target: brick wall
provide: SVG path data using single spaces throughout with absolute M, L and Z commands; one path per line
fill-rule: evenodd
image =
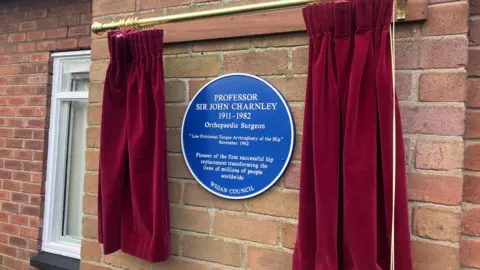
M 471 267 L 468 269 L 480 269 L 480 174 L 480 144 L 478 140 L 480 136 L 480 63 L 478 59 L 480 50 L 480 22 L 479 18 L 480 10 L 480 1 L 475 0 L 470 2 L 469 56 L 468 75 L 468 86 L 466 98 L 466 111 L 465 142 L 464 175 L 463 198 L 463 220 L 461 246 L 461 264 L 465 267 Z
M 91 20 L 91 2 L 70 0 L 60 1 L 12 1 L 0 1 L 0 180 L 1 184 L 0 193 L 0 269 L 29 269 L 29 260 L 40 248 L 42 220 L 43 185 L 45 177 L 46 146 L 48 126 L 50 79 L 50 52 L 86 48 L 90 46 L 89 27 Z
M 85 239 L 82 248 L 82 269 L 108 269 L 115 267 L 126 269 L 165 269 L 226 270 L 236 269 L 275 270 L 290 269 L 292 249 L 294 245 L 298 212 L 298 198 L 300 154 L 307 61 L 307 36 L 303 33 L 288 34 L 173 44 L 167 45 L 165 51 L 165 65 L 167 106 L 168 164 L 171 209 L 172 255 L 170 261 L 151 265 L 122 253 L 106 256 L 101 255 L 101 247 L 97 244 L 96 189 L 97 182 L 100 112 L 104 76 L 108 63 L 108 53 L 105 36 L 93 36 L 92 49 L 92 64 L 88 138 L 85 213 L 83 231 Z M 413 255 L 416 270 L 449 270 L 460 269 L 460 239 L 473 247 L 476 242 L 469 237 L 461 237 L 462 225 L 462 204 L 465 115 L 465 97 L 467 89 L 467 64 L 469 3 L 465 1 L 452 2 L 436 0 L 429 5 L 427 22 L 397 25 L 397 60 L 398 92 L 402 107 L 408 177 Z M 285 175 L 277 185 L 263 195 L 244 201 L 229 201 L 211 195 L 192 179 L 181 155 L 180 129 L 184 112 L 189 101 L 202 85 L 216 76 L 231 72 L 245 72 L 258 75 L 271 81 L 287 98 L 294 114 L 298 133 L 298 142 L 293 161 Z M 173 1 L 93 0 L 93 15 L 95 20 L 105 21 L 137 12 L 141 15 L 168 14 L 246 3 L 242 0 L 203 1 L 193 0 Z M 464 185 L 475 187 L 465 195 L 478 200 L 480 183 L 469 171 Z M 466 225 L 470 219 L 470 227 L 463 226 L 463 232 L 478 231 L 478 210 L 465 214 Z M 474 141 L 467 143 L 467 156 L 476 154 Z M 463 254 L 462 259 L 474 260 L 474 248 Z M 468 120 L 473 113 L 468 111 Z

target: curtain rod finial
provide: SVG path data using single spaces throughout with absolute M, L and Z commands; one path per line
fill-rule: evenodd
M 94 32 L 96 34 L 101 34 L 101 33 L 103 30 L 103 24 L 99 22 L 94 22 L 91 27 L 92 32 Z

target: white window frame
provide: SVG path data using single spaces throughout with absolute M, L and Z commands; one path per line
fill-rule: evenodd
M 43 229 L 42 242 L 42 251 L 69 257 L 80 259 L 81 245 L 81 240 L 68 238 L 62 236 L 63 209 L 63 201 L 65 182 L 65 177 L 57 176 L 58 170 L 57 162 L 60 144 L 58 141 L 60 117 L 60 104 L 62 101 L 75 100 L 84 100 L 88 102 L 88 91 L 74 92 L 61 91 L 65 86 L 62 80 L 65 81 L 64 67 L 71 61 L 77 59 L 74 72 L 85 73 L 89 73 L 90 69 L 91 50 L 83 50 L 81 51 L 75 51 L 54 53 L 51 55 L 53 59 L 53 75 L 52 86 L 49 133 L 47 166 L 45 190 L 45 199 Z M 83 189 L 78 192 L 82 193 L 82 199 L 84 194 Z M 70 77 L 67 76 L 67 80 L 71 81 Z

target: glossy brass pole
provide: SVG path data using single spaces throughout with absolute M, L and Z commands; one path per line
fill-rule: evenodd
M 100 33 L 104 31 L 122 28 L 136 28 L 172 22 L 198 19 L 217 16 L 221 16 L 242 13 L 252 12 L 275 9 L 299 6 L 311 3 L 321 2 L 323 0 L 280 0 L 278 1 L 270 2 L 247 5 L 225 8 L 203 11 L 157 17 L 149 18 L 132 18 L 106 23 L 94 22 L 91 28 L 94 33 Z M 397 15 L 402 12 L 399 8 Z M 397 18 L 400 19 L 404 19 L 404 9 L 403 11 L 403 18 Z M 398 0 L 402 2 L 406 0 Z

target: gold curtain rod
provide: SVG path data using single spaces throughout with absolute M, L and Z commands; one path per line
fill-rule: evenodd
M 165 16 L 149 18 L 129 18 L 107 23 L 94 22 L 91 28 L 93 32 L 97 34 L 104 31 L 113 30 L 121 28 L 140 28 L 159 24 L 163 24 L 172 22 L 198 19 L 219 16 L 259 11 L 276 9 L 299 6 L 308 4 L 321 2 L 323 0 L 280 0 L 278 1 L 270 2 L 246 5 L 241 6 L 217 9 Z M 397 10 L 397 19 L 401 20 L 405 19 L 405 0 L 398 0 L 399 2 L 403 2 L 403 4 L 399 4 Z

